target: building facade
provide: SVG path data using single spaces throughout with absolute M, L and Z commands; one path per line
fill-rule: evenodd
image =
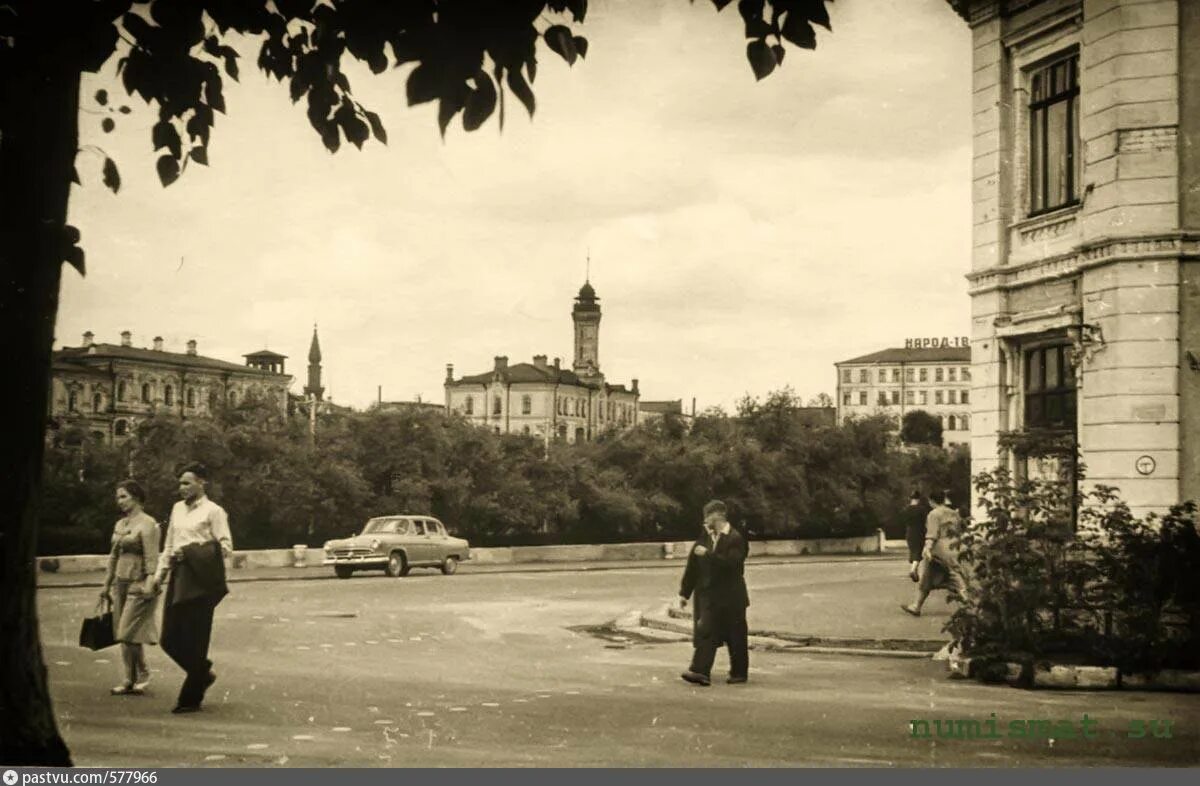
M 121 441 L 131 435 L 138 421 L 155 413 L 170 412 L 183 417 L 208 416 L 220 404 L 235 406 L 251 397 L 276 401 L 284 412 L 288 405 L 287 391 L 293 377 L 285 373 L 285 356 L 267 351 L 247 355 L 245 365 L 198 355 L 196 340 L 189 341 L 185 353 L 166 351 L 161 337 L 155 337 L 152 349 L 133 347 L 131 333 L 123 331 L 120 344 L 96 343 L 90 330 L 79 347 L 66 347 L 54 353 L 49 418 L 51 431 L 73 425 L 106 442 Z
M 946 346 L 912 346 L 887 349 L 834 364 L 837 374 L 836 419 L 839 426 L 848 419 L 880 415 L 891 416 L 898 432 L 904 415 L 910 411 L 921 410 L 941 419 L 944 444 L 964 444 L 970 441 L 972 396 L 971 351 L 965 338 L 944 341 Z
M 1004 464 L 1027 474 L 1035 469 L 1013 449 L 1014 442 L 1042 432 L 1076 441 L 1087 470 L 1087 483 L 1116 485 L 1136 513 L 1159 510 L 1182 499 L 1200 499 L 1200 188 L 1200 5 L 1192 0 L 950 0 L 969 25 L 974 38 L 973 250 L 968 278 L 972 307 L 972 463 L 976 472 Z
M 557 440 L 573 443 L 590 440 L 608 430 L 630 428 L 638 423 L 638 379 L 633 379 L 630 387 L 607 383 L 600 369 L 599 354 L 599 329 L 601 310 L 593 287 L 586 281 L 575 299 L 572 315 L 574 326 L 574 356 L 572 369 L 563 368 L 559 357 L 549 364 L 545 355 L 534 356 L 531 363 L 509 364 L 507 356 L 497 356 L 490 371 L 455 379 L 453 365 L 448 365 L 444 386 L 446 411 L 458 413 L 498 433 L 526 434 L 546 441 Z

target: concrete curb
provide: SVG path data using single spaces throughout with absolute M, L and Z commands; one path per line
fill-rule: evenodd
M 1126 674 L 1113 667 L 1049 664 L 1009 663 L 985 665 L 982 669 L 972 658 L 957 654 L 950 657 L 948 667 L 952 677 L 975 678 L 985 682 L 1003 682 L 1013 687 L 1023 688 L 1061 690 L 1126 690 L 1159 691 L 1192 693 L 1200 691 L 1200 671 L 1164 670 L 1154 674 Z
M 749 637 L 750 649 L 813 654 L 847 655 L 871 657 L 887 657 L 907 659 L 929 659 L 934 653 L 915 649 L 873 648 L 820 644 L 821 638 L 813 636 L 788 635 L 783 637 L 777 632 L 751 631 Z M 632 612 L 614 623 L 619 628 L 643 634 L 648 630 L 669 632 L 675 635 L 675 641 L 691 641 L 692 623 L 680 621 L 672 612 L 677 611 L 669 603 L 653 610 L 645 612 Z

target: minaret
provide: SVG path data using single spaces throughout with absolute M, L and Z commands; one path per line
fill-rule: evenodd
M 587 279 L 576 297 L 572 313 L 574 325 L 574 345 L 575 349 L 573 370 L 582 377 L 592 377 L 601 376 L 598 356 L 598 334 L 601 317 L 601 311 L 595 291 Z
M 314 330 L 308 357 L 308 382 L 303 391 L 306 397 L 313 397 L 319 402 L 323 401 L 324 389 L 321 385 L 321 363 L 322 359 L 316 324 L 314 324 Z

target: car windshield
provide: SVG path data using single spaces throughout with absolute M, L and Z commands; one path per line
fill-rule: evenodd
M 362 534 L 394 534 L 397 530 L 397 525 L 400 520 L 393 518 L 381 518 L 369 520 L 363 530 Z

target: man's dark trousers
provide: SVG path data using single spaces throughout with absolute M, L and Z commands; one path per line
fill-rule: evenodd
M 717 650 L 723 645 L 727 646 L 730 660 L 730 678 L 744 678 L 748 676 L 748 629 L 745 606 L 733 607 L 726 604 L 712 604 L 702 596 L 697 596 L 694 608 L 694 651 L 690 670 L 707 676 L 711 674 Z
M 212 664 L 208 657 L 216 602 L 212 598 L 203 597 L 178 603 L 170 602 L 174 596 L 176 571 L 172 571 L 163 618 L 161 645 L 163 651 L 185 671 L 186 676 L 180 692 L 177 704 L 181 706 L 195 706 L 200 704 L 209 683 L 209 676 Z

